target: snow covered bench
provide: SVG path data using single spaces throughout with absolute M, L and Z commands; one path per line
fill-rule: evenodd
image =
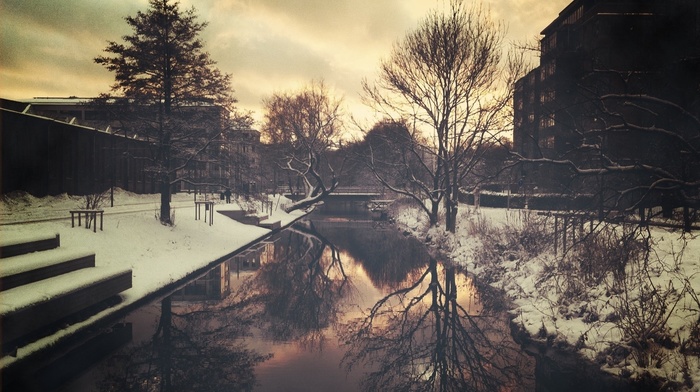
M 2 352 L 7 353 L 36 338 L 47 335 L 68 323 L 87 317 L 113 303 L 106 300 L 116 299 L 116 295 L 132 287 L 132 274 L 131 269 L 99 267 L 95 267 L 95 254 L 89 251 L 60 248 L 60 239 L 58 235 L 35 234 L 3 238 L 0 242 L 1 257 L 0 262 L 0 331 Z
M 104 210 L 84 209 L 80 209 L 76 210 L 70 210 L 72 227 L 75 227 L 75 214 L 78 218 L 78 226 L 81 226 L 81 218 L 84 213 L 85 217 L 85 227 L 89 229 L 89 218 L 91 218 L 93 223 L 93 231 L 96 232 L 96 227 L 97 217 L 98 213 L 100 217 L 100 230 L 103 231 L 103 214 Z

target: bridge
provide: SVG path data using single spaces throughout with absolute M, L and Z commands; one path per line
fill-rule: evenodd
M 385 188 L 381 187 L 338 187 L 329 195 L 323 200 L 323 204 L 317 209 L 324 214 L 350 214 L 368 212 L 370 208 L 378 209 L 384 207 L 393 201 L 393 195 L 387 192 Z M 288 192 L 284 195 L 293 200 L 300 200 L 304 195 L 290 194 Z

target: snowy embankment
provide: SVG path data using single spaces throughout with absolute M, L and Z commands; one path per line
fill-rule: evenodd
M 576 351 L 610 373 L 639 380 L 651 376 L 660 378 L 670 390 L 699 391 L 700 384 L 700 236 L 657 228 L 642 231 L 647 242 L 637 240 L 623 243 L 625 227 L 595 227 L 604 234 L 562 255 L 560 241 L 558 255 L 553 250 L 553 221 L 531 211 L 461 207 L 457 230 L 454 235 L 445 232 L 442 227 L 429 228 L 426 220 L 417 209 L 403 205 L 393 211 L 393 215 L 400 227 L 451 257 L 453 261 L 464 266 L 480 280 L 502 291 L 510 301 L 513 323 L 533 341 L 545 347 Z M 622 268 L 605 269 L 618 261 L 625 260 Z M 650 244 L 650 252 L 640 252 L 641 244 Z M 631 255 L 642 255 L 635 260 Z
M 251 243 L 268 235 L 270 230 L 240 223 L 216 213 L 213 226 L 203 220 L 195 220 L 193 195 L 183 194 L 173 195 L 174 227 L 162 226 L 156 218 L 159 208 L 159 195 L 138 195 L 119 190 L 115 194 L 114 207 L 104 207 L 104 230 L 95 233 L 82 227 L 72 227 L 68 211 L 79 207 L 83 200 L 79 197 L 62 196 L 37 198 L 25 194 L 5 196 L 0 202 L 0 240 L 4 243 L 13 242 L 23 238 L 59 234 L 61 248 L 96 253 L 96 266 L 102 266 L 132 269 L 132 288 L 121 293 L 122 300 L 119 304 L 53 335 L 19 349 L 16 357 L 7 356 L 0 359 L 0 367 L 4 367 L 71 334 L 172 284 Z M 303 210 L 285 214 L 281 206 L 287 201 L 278 198 L 270 197 L 273 210 L 270 218 L 281 222 L 282 227 L 287 226 L 304 215 Z M 239 209 L 235 204 L 217 204 L 215 209 Z M 249 205 L 262 210 L 262 203 L 258 202 Z M 0 291 L 0 304 L 7 298 Z

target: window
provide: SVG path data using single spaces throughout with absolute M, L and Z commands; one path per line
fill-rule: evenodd
M 540 67 L 540 71 L 541 75 L 539 79 L 544 80 L 555 73 L 556 71 L 556 60 L 552 59 Z
M 555 91 L 551 88 L 548 88 L 540 92 L 540 102 L 543 103 L 549 103 L 554 101 L 556 97 Z
M 569 25 L 574 23 L 580 19 L 583 15 L 583 5 L 581 5 L 574 11 L 563 21 L 562 25 Z
M 554 118 L 550 116 L 542 116 L 539 120 L 539 128 L 542 129 L 553 127 L 555 124 Z
M 541 51 L 542 55 L 544 55 L 555 49 L 556 49 L 557 41 L 556 31 L 551 34 L 543 38 L 540 43 L 541 45 Z
M 550 149 L 554 148 L 555 144 L 555 139 L 553 135 L 550 135 L 540 140 L 540 147 Z

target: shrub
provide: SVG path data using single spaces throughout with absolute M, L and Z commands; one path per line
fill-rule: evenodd
M 611 273 L 615 282 L 621 282 L 625 277 L 625 269 L 632 261 L 639 260 L 644 254 L 646 239 L 640 237 L 637 229 L 619 228 L 606 225 L 600 229 L 586 236 L 574 249 L 570 256 L 578 267 L 581 276 L 589 286 L 601 284 Z
M 106 189 L 104 191 L 96 193 L 83 195 L 79 209 L 96 210 L 101 209 L 104 205 L 108 198 L 108 193 Z M 89 213 L 86 219 L 86 227 L 90 228 L 92 223 L 93 217 Z

